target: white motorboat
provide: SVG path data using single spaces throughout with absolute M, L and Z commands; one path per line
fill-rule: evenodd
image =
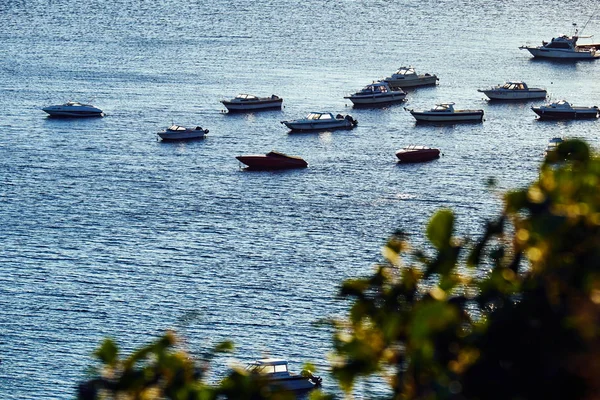
M 404 88 L 416 87 L 420 86 L 435 85 L 439 79 L 434 75 L 428 73 L 419 75 L 412 66 L 407 67 L 401 67 L 393 74 L 389 77 L 387 77 L 383 80 L 386 82 L 393 88 L 399 87 Z
M 177 140 L 196 139 L 203 138 L 209 133 L 209 129 L 204 129 L 199 126 L 192 128 L 186 128 L 182 126 L 177 125 L 173 125 L 168 127 L 165 131 L 158 132 L 158 134 L 161 139 L 166 141 L 171 140 Z
M 250 111 L 274 109 L 281 109 L 283 100 L 281 97 L 274 95 L 267 97 L 258 97 L 254 95 L 246 94 L 240 94 L 230 100 L 221 100 L 221 102 L 230 112 L 235 111 Z
M 405 109 L 419 122 L 481 122 L 483 119 L 484 111 L 480 109 L 478 110 L 460 110 L 454 109 L 454 103 L 441 103 L 429 110 L 421 110 Z
M 100 117 L 104 116 L 102 110 L 96 107 L 91 105 L 73 101 L 70 101 L 64 104 L 49 106 L 42 109 L 46 113 L 53 117 Z
M 305 118 L 293 120 L 281 121 L 282 124 L 286 125 L 289 129 L 298 131 L 309 130 L 343 129 L 353 129 L 357 124 L 359 122 L 349 115 L 337 114 L 335 117 L 332 113 L 324 112 L 310 112 Z
M 600 44 L 590 44 L 578 45 L 576 41 L 583 36 L 572 35 L 574 36 L 561 35 L 560 37 L 552 38 L 550 42 L 542 41 L 542 46 L 535 46 L 523 45 L 518 48 L 527 50 L 535 57 L 568 60 L 590 60 L 600 58 L 600 54 L 597 50 Z
M 350 99 L 355 106 L 368 105 L 373 105 L 386 104 L 403 101 L 406 97 L 406 93 L 402 89 L 394 90 L 390 87 L 388 83 L 383 81 L 375 82 L 366 86 L 354 94 L 343 97 L 346 99 Z
M 488 89 L 478 89 L 478 92 L 484 93 L 490 100 L 519 100 L 542 99 L 547 97 L 547 90 L 542 88 L 530 88 L 525 82 L 519 81 L 510 81 L 503 84 L 492 87 Z
M 531 107 L 534 112 L 542 119 L 583 119 L 598 118 L 600 110 L 599 110 L 598 106 L 574 106 L 565 100 L 560 100 L 560 101 L 547 104 L 537 107 Z
M 268 383 L 275 388 L 281 389 L 285 391 L 307 391 L 319 387 L 322 381 L 322 378 L 315 376 L 309 371 L 304 370 L 299 374 L 295 374 L 288 371 L 288 361 L 283 359 L 267 358 L 269 359 L 260 359 L 248 365 L 246 369 L 251 373 L 258 374 L 262 377 L 267 379 Z

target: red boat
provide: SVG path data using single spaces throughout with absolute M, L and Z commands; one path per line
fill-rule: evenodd
M 248 169 L 257 170 L 270 170 L 287 169 L 304 168 L 308 167 L 307 162 L 301 158 L 296 156 L 291 156 L 278 152 L 272 151 L 264 155 L 242 155 L 236 157 L 239 161 L 248 166 Z
M 428 161 L 439 158 L 440 150 L 435 148 L 431 148 L 423 146 L 409 145 L 400 150 L 396 152 L 396 155 L 401 162 L 411 163 L 412 162 L 423 162 Z

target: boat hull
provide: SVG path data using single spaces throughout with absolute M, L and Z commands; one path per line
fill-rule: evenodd
M 544 90 L 479 90 L 483 93 L 491 100 L 521 100 L 544 99 L 547 97 L 547 92 Z
M 390 87 L 399 88 L 409 88 L 413 87 L 434 85 L 437 84 L 438 78 L 434 75 L 419 75 L 419 77 L 414 79 L 400 79 L 388 78 L 383 81 L 388 83 Z
M 102 111 L 98 109 L 79 110 L 59 109 L 45 108 L 42 110 L 52 117 L 69 118 L 84 118 L 99 117 L 103 117 L 104 115 Z
M 477 111 L 472 111 L 466 112 L 458 111 L 451 113 L 420 112 L 416 111 L 411 111 L 412 116 L 419 122 L 447 122 L 451 123 L 458 122 L 482 122 L 484 114 L 482 110 Z
M 248 169 L 255 170 L 272 170 L 295 169 L 307 168 L 308 164 L 306 161 L 298 157 L 289 157 L 282 156 L 276 157 L 272 157 L 268 155 L 245 155 L 236 157 L 240 162 L 246 165 Z
M 228 111 L 233 112 L 255 111 L 260 110 L 270 110 L 281 109 L 282 105 L 283 99 L 279 98 L 280 99 L 274 99 L 254 101 L 237 102 L 225 101 L 220 102 L 226 107 Z
M 414 163 L 430 161 L 439 158 L 440 154 L 439 149 L 413 149 L 408 148 L 397 151 L 396 155 L 400 162 L 407 163 Z
M 406 97 L 406 93 L 399 93 L 397 94 L 373 95 L 356 95 L 345 97 L 348 99 L 356 106 L 389 104 L 400 102 L 404 101 Z
M 566 49 L 546 49 L 538 47 L 530 47 L 524 46 L 519 49 L 525 49 L 529 51 L 534 57 L 543 58 L 553 59 L 570 60 L 591 60 L 595 59 L 600 58 L 600 53 L 593 51 L 586 50 L 580 51 L 574 51 Z
M 159 137 L 164 141 L 188 140 L 195 139 L 204 139 L 209 130 L 185 130 L 187 131 L 175 132 L 167 131 L 163 131 L 158 133 Z
M 285 125 L 290 129 L 296 131 L 313 131 L 333 129 L 350 129 L 354 128 L 355 124 L 345 119 L 343 120 L 337 120 L 329 122 L 305 122 L 283 121 L 284 126 Z
M 316 385 L 309 379 L 299 375 L 295 375 L 287 377 L 269 380 L 269 386 L 271 386 L 275 389 L 281 389 L 285 391 L 296 392 L 310 391 L 318 387 L 318 385 Z
M 532 107 L 532 110 L 542 119 L 593 119 L 598 118 L 599 113 L 598 109 L 594 110 L 572 110 L 566 111 L 546 110 L 536 107 Z

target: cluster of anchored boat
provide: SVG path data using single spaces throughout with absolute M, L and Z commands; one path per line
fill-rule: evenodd
M 401 67 L 393 75 L 367 85 L 360 90 L 344 98 L 349 99 L 355 107 L 384 105 L 406 101 L 407 93 L 402 89 L 437 84 L 438 77 L 429 73 L 418 75 L 413 67 Z M 579 37 L 577 29 L 573 36 L 562 35 L 547 42 L 542 42 L 542 46 L 521 46 L 520 49 L 526 49 L 535 57 L 578 60 L 600 58 L 600 53 L 596 49 L 600 44 L 577 45 Z M 483 122 L 484 110 L 454 109 L 454 103 L 439 103 L 429 110 L 417 110 L 404 108 L 419 122 L 431 122 L 436 123 Z M 328 112 L 312 112 L 300 119 L 280 121 L 292 131 L 311 131 L 354 128 L 358 123 L 351 115 L 335 114 Z M 491 100 L 525 100 L 544 99 L 548 96 L 546 89 L 529 87 L 524 81 L 510 81 L 490 88 L 477 90 L 483 93 Z M 600 112 L 598 106 L 575 106 L 564 100 L 539 106 L 531 106 L 532 110 L 541 118 L 563 119 L 599 118 Z M 302 159 L 273 151 L 263 155 L 247 155 L 236 157 L 251 169 L 278 169 L 303 168 L 309 165 Z M 248 94 L 241 94 L 232 99 L 220 101 L 230 112 L 247 112 L 282 108 L 283 99 L 279 96 L 259 97 Z M 46 107 L 42 110 L 54 117 L 98 117 L 105 116 L 101 109 L 91 105 L 70 101 L 64 104 Z M 173 125 L 158 133 L 161 140 L 179 140 L 203 138 L 210 131 L 199 126 L 192 128 Z M 413 145 L 400 150 L 396 154 L 401 162 L 418 162 L 439 158 L 440 150 L 426 147 Z

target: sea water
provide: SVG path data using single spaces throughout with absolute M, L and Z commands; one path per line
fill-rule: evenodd
M 535 178 L 548 140 L 555 136 L 582 137 L 597 149 L 599 125 L 596 121 L 539 122 L 529 106 L 543 102 L 489 103 L 477 90 L 512 79 L 547 88 L 553 100 L 564 98 L 577 105 L 599 105 L 599 62 L 560 63 L 535 60 L 518 46 L 541 41 L 572 30 L 574 21 L 582 27 L 592 14 L 595 1 L 551 1 L 312 1 L 103 1 L 3 0 L 0 4 L 0 183 L 0 398 L 72 398 L 93 360 L 91 354 L 104 337 L 114 337 L 125 353 L 174 328 L 192 355 L 199 356 L 223 339 L 233 340 L 238 347 L 232 357 L 243 363 L 266 355 L 287 358 L 297 372 L 305 361 L 314 362 L 327 390 L 337 392 L 330 371 L 331 329 L 313 324 L 320 319 L 344 316 L 349 306 L 335 297 L 343 279 L 367 275 L 381 258 L 380 249 L 396 227 L 408 232 L 416 245 L 424 245 L 424 224 L 437 209 L 449 207 L 457 213 L 457 234 L 478 238 L 484 222 L 501 212 L 501 191 L 525 186 Z M 407 65 L 439 77 L 439 86 L 410 90 L 407 103 L 374 109 L 355 109 L 342 97 Z M 486 118 L 482 124 L 419 126 L 404 108 L 427 108 L 450 100 L 459 108 L 484 109 Z M 290 135 L 280 120 L 299 118 L 312 111 L 349 113 L 360 122 L 354 130 Z M 310 163 L 306 171 L 242 172 L 235 156 L 274 150 L 300 156 Z M 245 114 L 227 114 L 219 101 L 240 93 L 284 97 L 284 110 Z M 64 120 L 47 118 L 40 108 L 70 100 L 89 102 L 105 110 L 105 118 Z M 395 152 L 409 143 L 441 148 L 442 158 L 425 164 L 397 165 Z M 163 144 L 155 133 L 173 123 L 210 129 L 207 139 Z M 377 380 L 358 385 L 357 396 L 385 396 L 386 386 Z M 592 17 L 583 34 L 600 33 L 600 21 Z M 218 359 L 213 377 L 222 376 L 230 359 Z M 485 186 L 490 176 L 498 180 L 496 190 Z

